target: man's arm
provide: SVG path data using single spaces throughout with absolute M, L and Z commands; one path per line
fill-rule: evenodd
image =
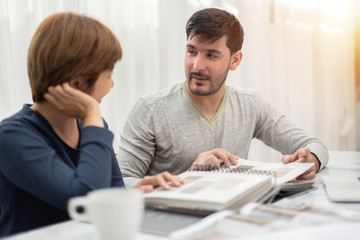
M 329 155 L 326 147 L 317 139 L 311 136 L 301 129 L 297 127 L 276 110 L 269 102 L 258 96 L 257 105 L 258 117 L 255 132 L 255 137 L 260 139 L 267 145 L 281 152 L 284 156 L 281 160 L 286 163 L 295 161 L 310 162 L 314 162 L 315 166 L 312 170 L 314 177 L 316 172 L 324 168 L 328 162 Z M 301 177 L 307 176 L 306 174 Z
M 118 161 L 124 178 L 125 185 L 128 187 L 132 187 L 139 183 L 146 174 L 154 158 L 156 148 L 155 143 L 155 137 L 153 131 L 153 123 L 151 117 L 151 107 L 142 99 L 140 98 L 132 110 L 125 124 L 120 137 L 120 143 L 117 154 Z

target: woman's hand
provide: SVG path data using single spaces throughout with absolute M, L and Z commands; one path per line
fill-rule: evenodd
M 95 126 L 104 127 L 102 119 L 98 102 L 92 97 L 86 93 L 83 92 L 70 86 L 71 85 L 67 82 L 63 83 L 54 87 L 49 87 L 47 92 L 44 96 L 47 101 L 52 104 L 58 109 L 66 115 L 72 117 L 83 119 L 83 127 L 90 126 L 90 125 Z
M 170 173 L 166 171 L 161 173 L 154 176 L 145 176 L 139 183 L 134 186 L 134 188 L 138 188 L 142 190 L 145 193 L 153 191 L 153 189 L 157 187 L 161 187 L 166 190 L 168 190 L 171 188 L 171 184 L 176 187 L 178 187 L 182 185 L 183 184 L 183 180 L 179 177 L 175 175 L 170 174 Z

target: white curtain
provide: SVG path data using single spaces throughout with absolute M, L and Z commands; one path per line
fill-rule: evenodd
M 352 1 L 332 0 L 272 0 L 266 1 L 256 0 L 254 1 L 236 1 L 239 11 L 239 17 L 245 28 L 245 44 L 244 48 L 245 56 L 239 71 L 240 75 L 236 84 L 256 89 L 271 100 L 288 118 L 311 134 L 319 138 L 331 150 L 356 150 L 356 130 L 354 60 L 354 14 Z M 270 150 L 259 151 L 255 149 L 251 153 L 257 158 L 268 156 L 273 160 L 277 158 Z M 261 146 L 257 141 L 253 146 Z
M 61 11 L 71 11 L 85 14 L 99 20 L 109 27 L 119 39 L 124 51 L 123 59 L 118 64 L 114 73 L 115 86 L 101 104 L 102 112 L 115 136 L 114 145 L 116 150 L 119 142 L 119 134 L 129 111 L 140 95 L 160 89 L 185 80 L 184 69 L 184 56 L 186 40 L 185 31 L 186 20 L 196 11 L 206 7 L 219 7 L 230 11 L 240 19 L 245 31 L 244 57 L 239 69 L 229 74 L 227 84 L 237 87 L 253 88 L 271 101 L 296 124 L 325 143 L 329 150 L 356 150 L 355 88 L 354 77 L 354 36 L 352 0 L 178 0 L 20 0 L 0 0 L 0 102 L 0 120 L 11 115 L 20 109 L 23 103 L 32 103 L 27 75 L 26 64 L 27 49 L 33 33 L 42 20 L 53 13 Z M 275 161 L 279 159 L 280 154 L 266 147 L 258 141 L 254 141 L 248 158 Z

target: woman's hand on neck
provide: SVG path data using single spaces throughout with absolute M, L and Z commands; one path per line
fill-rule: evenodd
M 79 118 L 83 120 L 83 127 L 90 126 L 105 127 L 101 116 L 100 109 L 98 101 L 88 94 L 70 86 L 71 85 L 67 82 L 60 85 L 53 87 L 49 87 L 48 92 L 44 96 L 47 102 L 51 104 L 61 112 L 65 115 L 69 117 Z

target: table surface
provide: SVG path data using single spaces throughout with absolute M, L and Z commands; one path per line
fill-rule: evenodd
M 99 240 L 98 236 L 94 227 L 92 224 L 85 223 L 72 220 L 57 224 L 5 238 L 7 240 L 43 240 L 47 239 L 58 240 L 70 240 L 74 239 L 81 240 Z M 342 233 L 343 239 L 356 239 L 360 234 L 359 223 L 355 224 L 342 225 L 337 227 L 331 226 L 325 226 L 309 228 L 310 227 L 296 229 L 291 232 L 283 232 L 247 238 L 245 239 L 275 239 L 291 237 L 293 239 L 325 239 L 337 239 Z M 330 151 L 330 158 L 327 167 L 317 174 L 316 180 L 321 182 L 321 177 L 331 175 L 333 176 L 348 175 L 360 176 L 360 152 L 342 151 Z M 353 203 L 349 204 L 341 204 L 331 202 L 327 199 L 323 185 L 321 183 L 318 189 L 296 197 L 296 200 L 311 204 L 320 204 L 325 207 L 344 207 L 354 211 L 360 211 L 360 204 Z M 188 216 L 162 212 L 159 216 L 165 217 L 169 224 L 172 225 L 171 219 L 182 218 L 184 226 L 177 226 L 173 224 L 174 231 L 198 221 L 201 217 Z M 169 239 L 166 235 L 162 235 L 157 233 L 139 232 L 136 237 L 136 240 Z M 146 210 L 145 215 L 147 215 L 142 227 L 149 223 L 149 219 L 152 219 L 153 210 Z

